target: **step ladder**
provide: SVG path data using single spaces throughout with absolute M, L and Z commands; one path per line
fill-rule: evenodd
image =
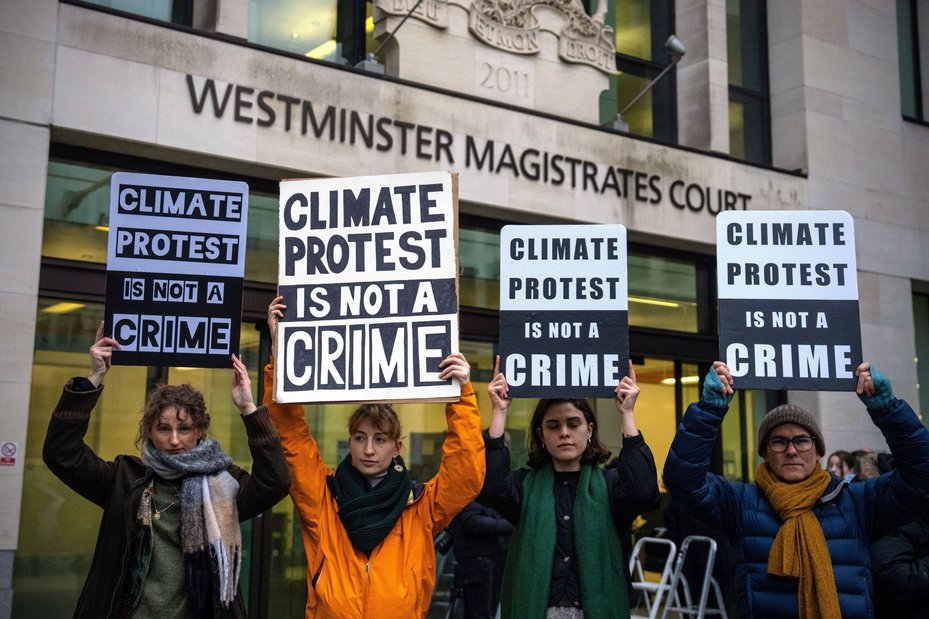
M 708 536 L 691 535 L 684 539 L 678 552 L 673 572 L 668 586 L 670 593 L 665 596 L 666 602 L 662 619 L 667 619 L 669 612 L 675 612 L 678 617 L 687 616 L 702 619 L 708 615 L 719 615 L 724 619 L 728 619 L 724 600 L 718 583 L 712 574 L 717 550 L 717 542 Z M 690 594 L 690 588 L 686 577 L 683 573 L 687 558 L 688 551 L 693 543 L 701 543 L 706 544 L 708 548 L 706 564 L 702 567 L 704 575 L 698 604 L 694 604 Z M 715 608 L 707 608 L 710 589 L 714 592 Z
M 671 540 L 665 538 L 651 537 L 643 537 L 637 540 L 629 560 L 629 569 L 632 579 L 632 586 L 634 590 L 640 593 L 645 604 L 646 615 L 631 615 L 632 619 L 657 619 L 662 603 L 668 599 L 668 594 L 671 590 L 671 584 L 677 552 L 676 544 Z M 666 552 L 663 568 L 658 582 L 646 580 L 643 555 L 647 556 L 652 553 L 656 554 L 661 552 Z

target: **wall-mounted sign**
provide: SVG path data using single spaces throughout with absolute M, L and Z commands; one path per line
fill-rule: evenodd
M 862 358 L 853 218 L 845 211 L 762 211 L 722 213 L 717 220 L 717 247 L 719 306 L 720 356 L 730 366 L 737 388 L 748 388 L 843 391 L 855 389 L 854 372 Z
M 615 388 L 628 371 L 628 313 L 626 228 L 620 225 L 585 225 L 567 226 L 545 225 L 541 226 L 506 226 L 501 230 L 500 283 L 500 336 L 501 370 L 507 378 L 511 397 L 590 397 L 613 398 Z
M 279 292 L 287 309 L 276 334 L 275 400 L 282 402 L 453 400 L 461 395 L 458 382 L 439 380 L 439 364 L 449 353 L 458 351 L 457 176 L 447 172 L 328 179 L 282 181 L 280 203 Z
M 230 367 L 230 354 L 239 352 L 248 201 L 248 184 L 239 182 L 116 172 L 111 181 L 105 321 L 107 331 L 122 345 L 113 355 L 113 364 L 163 366 Z

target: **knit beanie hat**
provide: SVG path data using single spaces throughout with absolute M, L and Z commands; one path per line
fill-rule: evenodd
M 761 457 L 765 457 L 765 450 L 768 436 L 775 427 L 785 423 L 793 423 L 801 426 L 807 430 L 814 440 L 817 455 L 821 456 L 825 455 L 825 447 L 823 438 L 817 423 L 811 415 L 799 406 L 788 404 L 783 404 L 772 409 L 766 414 L 759 428 L 758 435 L 758 452 Z

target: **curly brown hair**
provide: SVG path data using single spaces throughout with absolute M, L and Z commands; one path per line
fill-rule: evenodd
M 204 396 L 200 391 L 187 384 L 177 385 L 159 384 L 152 390 L 147 398 L 139 424 L 139 430 L 135 442 L 137 449 L 144 442 L 162 412 L 169 407 L 175 408 L 179 420 L 189 420 L 195 431 L 201 434 L 201 439 L 206 437 L 209 429 L 210 416 L 207 412 Z
M 540 399 L 531 418 L 528 440 L 528 463 L 530 467 L 537 469 L 552 461 L 551 456 L 543 445 L 541 437 L 541 429 L 544 418 L 550 407 L 558 404 L 567 403 L 572 405 L 583 414 L 588 424 L 592 424 L 592 431 L 589 443 L 581 457 L 581 463 L 598 465 L 607 461 L 611 452 L 603 446 L 598 437 L 598 426 L 594 412 L 588 401 L 583 399 L 569 399 L 554 398 L 550 399 Z

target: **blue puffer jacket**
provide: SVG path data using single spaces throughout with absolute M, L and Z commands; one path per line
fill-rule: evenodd
M 872 584 L 868 546 L 875 538 L 913 519 L 929 507 L 929 433 L 906 402 L 896 399 L 888 409 L 867 411 L 885 438 L 898 467 L 895 471 L 867 481 L 849 484 L 834 477 L 814 511 L 821 524 L 831 556 L 843 619 L 873 617 Z M 664 469 L 664 482 L 670 493 L 688 509 L 711 515 L 729 535 L 733 553 L 740 616 L 757 619 L 798 617 L 797 580 L 767 575 L 768 554 L 781 523 L 757 485 L 732 482 L 708 472 L 710 457 L 725 411 L 701 402 L 690 405 L 674 439 Z

